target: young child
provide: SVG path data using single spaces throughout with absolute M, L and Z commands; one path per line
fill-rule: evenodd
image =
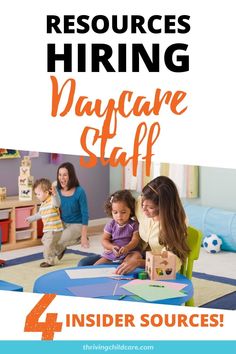
M 61 236 L 63 229 L 63 225 L 60 217 L 59 208 L 60 204 L 60 200 L 56 193 L 54 188 L 52 191 L 52 186 L 50 180 L 43 178 L 42 179 L 36 180 L 33 187 L 36 196 L 41 203 L 38 213 L 31 216 L 26 219 L 29 223 L 37 220 L 41 218 L 43 223 L 43 233 L 42 242 L 44 246 L 44 250 L 43 252 L 45 261 L 40 264 L 40 267 L 49 267 L 54 265 L 54 260 L 56 252 L 56 246 Z
M 135 216 L 135 200 L 132 195 L 128 190 L 122 190 L 116 192 L 109 197 L 105 204 L 105 210 L 108 216 L 110 216 L 114 219 L 108 223 L 105 227 L 102 242 L 102 244 L 105 250 L 101 258 L 94 264 L 109 263 L 116 261 L 120 261 L 128 258 L 132 254 L 137 252 L 138 254 L 137 248 L 140 240 L 138 230 L 138 223 L 131 218 Z

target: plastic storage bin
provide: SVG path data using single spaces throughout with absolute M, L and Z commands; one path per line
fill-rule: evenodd
M 2 237 L 1 243 L 7 243 L 9 239 L 9 226 L 11 221 L 9 220 L 0 220 L 1 235 Z
M 9 219 L 9 216 L 11 209 L 4 209 L 0 210 L 0 220 Z
M 28 206 L 26 207 L 19 207 L 15 209 L 16 215 L 16 229 L 20 229 L 29 227 L 29 223 L 24 220 L 31 215 L 31 211 L 33 208 L 33 206 Z
M 16 239 L 17 241 L 22 240 L 28 239 L 31 238 L 31 234 L 33 230 L 31 228 L 30 230 L 26 230 L 16 231 Z

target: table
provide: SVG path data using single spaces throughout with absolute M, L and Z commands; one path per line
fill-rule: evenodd
M 33 291 L 35 293 L 51 293 L 59 295 L 75 296 L 68 288 L 76 286 L 88 285 L 92 284 L 97 287 L 101 283 L 115 281 L 110 278 L 106 277 L 96 278 L 89 278 L 71 279 L 64 270 L 97 267 L 104 267 L 104 265 L 98 265 L 96 266 L 78 267 L 62 269 L 47 273 L 45 275 L 41 276 L 35 281 Z M 190 299 L 193 295 L 193 286 L 191 281 L 181 274 L 177 273 L 176 280 L 168 280 L 168 282 L 177 282 L 187 284 L 187 286 L 183 289 L 187 296 L 176 298 L 172 298 L 163 300 L 155 301 L 154 303 L 162 304 L 177 305 L 181 305 Z M 126 297 L 120 301 L 136 301 L 147 302 L 145 300 L 131 296 L 124 296 Z M 99 298 L 107 299 L 120 300 L 120 296 L 114 296 L 103 296 Z M 126 275 L 136 277 L 138 272 L 142 271 L 143 269 L 138 268 L 132 273 Z M 128 282 L 128 281 L 120 280 L 120 284 Z M 106 268 L 110 266 L 114 267 L 114 265 L 106 265 Z
M 12 283 L 6 281 L 0 280 L 0 290 L 15 291 L 23 292 L 23 287 L 20 285 Z

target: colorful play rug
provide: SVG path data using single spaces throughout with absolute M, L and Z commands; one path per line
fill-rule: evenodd
M 45 273 L 60 269 L 71 267 L 76 267 L 80 259 L 92 253 L 83 252 L 76 250 L 68 250 L 62 260 L 52 267 L 46 268 L 40 268 L 40 264 L 43 258 L 43 254 L 39 253 L 31 255 L 10 260 L 6 262 L 6 266 L 0 269 L 0 279 L 21 285 L 25 292 L 32 292 L 33 286 L 36 279 Z M 232 279 L 213 276 L 201 273 L 194 273 L 193 281 L 194 289 L 194 296 L 195 306 L 200 307 L 204 307 L 228 309 L 232 310 L 236 308 L 236 280 Z

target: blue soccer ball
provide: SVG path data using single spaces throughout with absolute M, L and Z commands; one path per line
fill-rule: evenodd
M 212 235 L 206 236 L 203 240 L 203 246 L 205 250 L 209 253 L 216 253 L 220 252 L 221 248 L 222 242 L 221 238 L 219 237 L 215 234 L 210 234 Z

